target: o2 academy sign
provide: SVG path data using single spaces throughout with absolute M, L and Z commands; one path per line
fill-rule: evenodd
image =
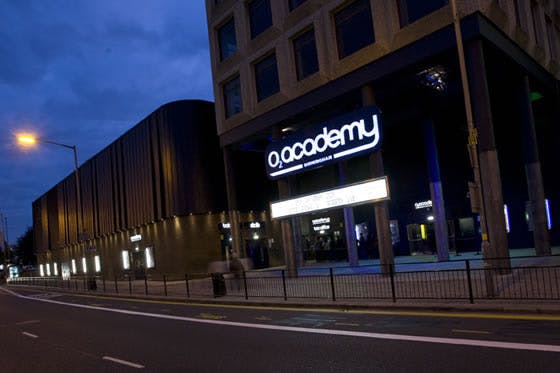
M 319 125 L 312 126 L 285 139 L 272 143 L 266 148 L 265 159 L 268 178 L 275 179 L 305 171 L 375 150 L 381 145 L 380 111 L 372 105 L 333 119 Z

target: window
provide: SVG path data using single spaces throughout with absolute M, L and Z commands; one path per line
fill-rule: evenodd
M 541 30 L 542 30 L 540 21 L 540 17 L 538 5 L 536 1 L 531 1 L 531 7 L 533 30 L 535 38 L 535 42 L 538 46 L 542 46 L 543 45 L 542 36 Z
M 257 95 L 258 102 L 278 92 L 279 90 L 279 83 L 277 66 L 275 54 L 271 54 L 255 64 L 255 75 Z
M 85 257 L 82 257 L 82 271 L 85 275 L 87 272 L 87 261 Z
M 297 79 L 301 80 L 310 75 L 318 71 L 318 61 L 317 54 L 314 31 L 313 28 L 293 40 L 294 53 L 297 73 Z
M 339 58 L 341 59 L 371 44 L 375 41 L 370 3 L 370 0 L 357 0 L 344 8 L 334 15 Z
M 129 251 L 127 250 L 122 250 L 121 254 L 122 260 L 123 269 L 125 270 L 129 270 L 130 268 L 130 260 Z
M 77 269 L 76 260 L 74 259 L 71 260 L 72 274 L 77 274 Z
M 555 34 L 554 36 L 555 29 L 552 23 L 551 17 L 545 16 L 546 28 L 549 51 L 550 58 L 556 60 L 558 59 L 558 46 L 556 42 L 555 41 Z
M 263 32 L 267 29 L 272 25 L 272 16 L 271 11 L 270 0 L 252 0 L 248 5 L 249 14 L 250 22 L 250 26 L 251 38 L 254 38 Z
M 228 57 L 236 52 L 237 48 L 237 44 L 235 32 L 235 27 L 234 18 L 232 18 L 218 29 L 218 37 L 220 52 L 220 61 L 222 61 Z
M 155 267 L 155 263 L 154 259 L 153 248 L 151 247 L 146 247 L 145 252 L 145 256 L 146 268 L 150 269 Z
M 398 6 L 401 28 L 439 9 L 448 4 L 449 0 L 398 0 Z
M 306 1 L 307 0 L 289 0 L 289 10 L 291 11 L 293 10 Z
M 243 109 L 239 76 L 235 77 L 223 85 L 223 94 L 225 110 L 226 119 L 236 114 L 241 112 Z
M 96 272 L 100 272 L 101 270 L 100 256 L 98 255 L 97 254 L 94 258 L 95 273 Z

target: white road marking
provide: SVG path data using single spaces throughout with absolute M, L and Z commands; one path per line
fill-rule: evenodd
M 116 363 L 128 366 L 139 369 L 141 369 L 145 367 L 142 365 L 127 361 L 120 359 L 115 358 L 108 356 L 103 356 L 102 359 L 105 360 L 111 361 Z
M 16 325 L 24 325 L 38 323 L 41 321 L 39 320 L 28 320 L 30 321 L 25 321 L 16 323 Z
M 38 336 L 37 335 L 26 332 L 22 332 L 22 334 L 32 338 L 38 338 Z
M 553 352 L 560 352 L 560 345 L 531 344 L 485 340 L 465 339 L 448 338 L 378 333 L 339 330 L 310 328 L 248 323 L 206 319 L 167 315 L 101 307 L 97 307 L 80 304 L 76 304 L 47 299 L 29 297 L 18 294 L 7 289 L 0 289 L 20 298 L 43 302 L 70 306 L 80 308 L 155 318 L 225 326 L 230 326 L 269 330 L 319 334 L 345 336 L 377 339 L 407 341 L 410 342 L 423 342 L 456 345 L 522 350 Z

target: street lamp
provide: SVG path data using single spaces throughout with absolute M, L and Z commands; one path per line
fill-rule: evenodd
M 37 143 L 43 143 L 60 146 L 66 148 L 73 150 L 75 173 L 76 187 L 77 215 L 78 213 L 77 226 L 77 237 L 79 243 L 80 237 L 81 227 L 83 224 L 82 217 L 80 185 L 80 181 L 79 177 L 78 166 L 77 149 L 75 145 L 68 145 L 35 137 L 35 136 L 27 134 L 18 134 L 17 137 L 19 143 L 23 146 L 31 146 Z

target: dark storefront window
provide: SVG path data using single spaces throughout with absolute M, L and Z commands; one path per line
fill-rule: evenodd
M 218 29 L 218 34 L 220 53 L 220 59 L 221 61 L 225 59 L 236 52 L 237 48 L 237 43 L 236 39 L 235 30 L 234 18 L 232 18 Z
M 263 32 L 267 29 L 272 25 L 272 16 L 271 11 L 270 0 L 252 0 L 248 5 L 250 24 L 251 38 L 254 38 Z
M 316 45 L 314 32 L 313 28 L 293 40 L 294 51 L 297 74 L 297 79 L 301 80 L 319 70 Z
M 291 11 L 296 8 L 300 5 L 306 1 L 307 0 L 289 0 L 289 7 L 290 11 Z
M 399 15 L 401 27 L 403 27 L 447 5 L 450 2 L 447 0 L 397 0 L 398 2 Z
M 352 3 L 341 10 L 334 15 L 339 58 L 341 59 L 371 44 L 375 41 L 371 9 L 369 0 L 357 0 Z
M 225 114 L 226 118 L 241 112 L 243 108 L 242 106 L 242 102 L 239 75 L 223 85 L 223 90 L 225 110 Z
M 272 54 L 255 64 L 255 77 L 257 94 L 258 102 L 278 92 L 279 90 L 279 83 L 278 72 L 275 54 Z

